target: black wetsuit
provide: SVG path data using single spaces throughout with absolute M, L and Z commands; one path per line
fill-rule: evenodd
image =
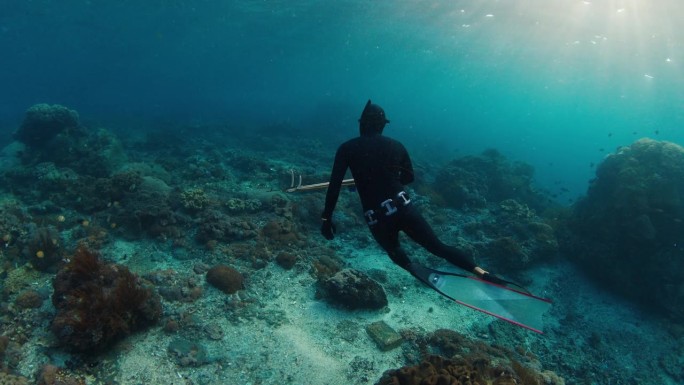
M 409 196 L 399 196 L 406 184 L 410 183 L 415 179 L 410 158 L 405 148 L 400 142 L 384 136 L 380 133 L 366 133 L 362 131 L 361 135 L 342 144 L 337 151 L 326 197 L 325 208 L 321 217 L 330 221 L 337 202 L 343 179 L 347 169 L 351 170 L 369 227 L 376 240 L 396 264 L 409 271 L 410 260 L 399 244 L 399 231 L 403 231 L 412 239 L 432 253 L 467 271 L 472 271 L 476 266 L 471 258 L 456 248 L 447 245 L 441 242 L 417 209 L 411 203 L 405 204 Z M 397 210 L 390 215 L 386 215 L 393 208 Z M 383 205 L 388 199 L 393 199 L 390 203 Z M 369 210 L 373 210 L 373 214 L 369 216 Z

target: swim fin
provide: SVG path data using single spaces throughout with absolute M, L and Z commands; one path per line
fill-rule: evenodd
M 551 305 L 551 301 L 540 297 L 504 286 L 485 281 L 473 276 L 438 271 L 413 263 L 409 269 L 413 275 L 444 296 L 458 303 L 528 329 L 538 333 L 542 333 L 543 323 L 542 316 Z

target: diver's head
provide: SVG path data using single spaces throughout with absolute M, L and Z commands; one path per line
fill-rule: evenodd
M 359 120 L 360 134 L 365 135 L 381 134 L 386 124 L 390 122 L 386 117 L 384 111 L 380 106 L 371 103 L 370 98 L 365 106 L 365 107 Z

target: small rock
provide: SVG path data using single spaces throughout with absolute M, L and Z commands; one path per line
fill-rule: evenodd
M 378 321 L 367 325 L 366 330 L 369 335 L 382 351 L 388 351 L 398 347 L 403 343 L 403 339 L 399 333 L 398 333 L 383 321 Z
M 200 344 L 179 338 L 171 342 L 168 347 L 168 352 L 175 358 L 176 362 L 179 366 L 199 366 L 208 362 L 207 353 L 206 348 Z

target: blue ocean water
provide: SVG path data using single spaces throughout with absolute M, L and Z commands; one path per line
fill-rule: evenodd
M 621 1 L 374 1 L 92 1 L 8 0 L 0 3 L 0 85 L 0 121 L 5 129 L 13 131 L 28 107 L 37 102 L 61 103 L 91 118 L 145 120 L 284 122 L 308 126 L 323 137 L 354 135 L 357 115 L 368 97 L 384 107 L 392 123 L 386 134 L 410 141 L 412 151 L 449 159 L 491 148 L 535 166 L 538 185 L 569 199 L 584 193 L 596 165 L 605 154 L 644 136 L 684 143 L 682 102 L 684 79 L 681 31 L 676 26 L 684 11 L 678 1 L 625 0 Z

